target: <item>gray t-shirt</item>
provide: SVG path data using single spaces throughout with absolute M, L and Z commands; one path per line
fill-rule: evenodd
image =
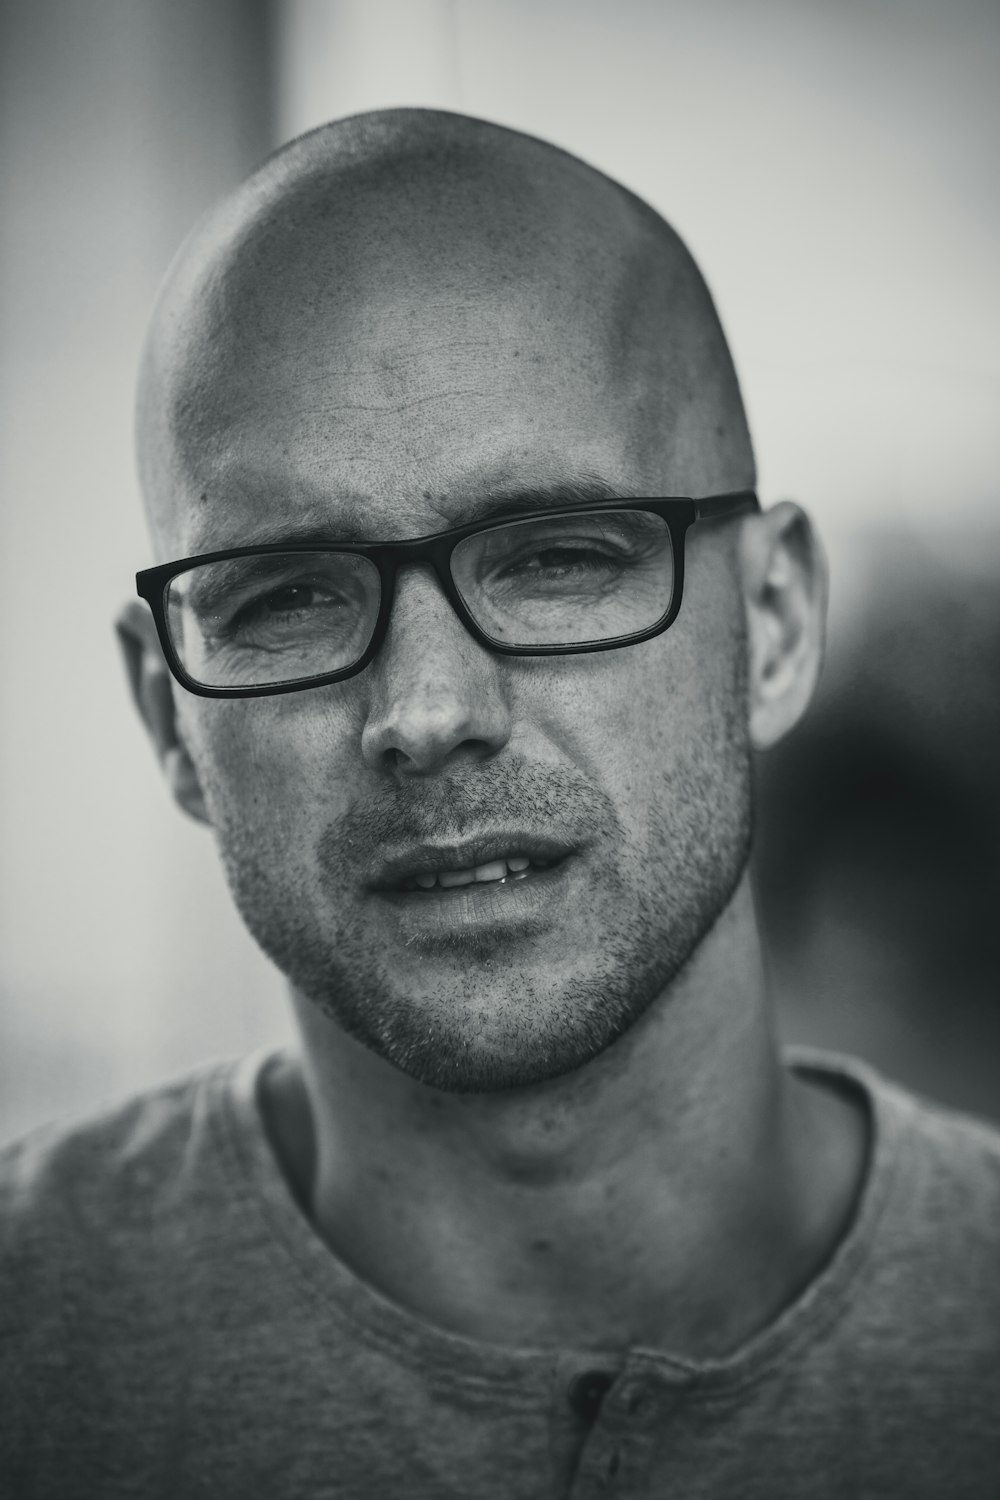
M 790 1061 L 866 1098 L 873 1130 L 868 1174 L 852 1226 L 820 1274 L 778 1319 L 727 1359 L 695 1362 L 637 1346 L 613 1369 L 597 1369 L 585 1350 L 516 1350 L 481 1344 L 433 1328 L 380 1296 L 334 1257 L 299 1210 L 270 1149 L 255 1099 L 262 1056 L 214 1066 L 75 1127 L 48 1127 L 0 1155 L 0 1491 L 4 1496 L 113 1497 L 460 1497 L 464 1500 L 629 1496 L 778 1500 L 782 1496 L 1000 1498 L 1000 1135 L 985 1125 L 921 1103 L 855 1062 L 797 1049 Z

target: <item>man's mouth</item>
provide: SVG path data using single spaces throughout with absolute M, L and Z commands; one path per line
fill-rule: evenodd
M 561 841 L 529 834 L 522 830 L 453 842 L 429 843 L 398 851 L 384 861 L 368 882 L 370 888 L 387 893 L 427 893 L 454 890 L 470 886 L 500 886 L 525 882 L 561 864 L 577 851 L 574 846 Z
M 438 888 L 443 889 L 455 888 L 472 884 L 489 884 L 500 885 L 529 878 L 533 870 L 549 869 L 551 861 L 538 859 L 532 860 L 528 855 L 514 854 L 506 857 L 470 867 L 425 872 L 402 881 L 398 888 L 407 891 L 430 891 Z

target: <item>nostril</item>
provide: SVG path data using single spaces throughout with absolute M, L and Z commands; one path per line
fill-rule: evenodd
M 464 740 L 452 746 L 423 746 L 406 749 L 395 747 L 386 752 L 386 767 L 396 774 L 404 776 L 425 775 L 440 769 L 446 764 L 450 767 L 481 762 L 497 752 L 500 747 L 493 748 L 487 742 L 480 740 Z

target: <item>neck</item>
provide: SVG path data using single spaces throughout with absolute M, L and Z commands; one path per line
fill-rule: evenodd
M 302 1067 L 272 1085 L 266 1107 L 277 1149 L 329 1244 L 354 1270 L 386 1295 L 437 1325 L 486 1342 L 617 1351 L 637 1343 L 695 1355 L 721 1355 L 769 1320 L 825 1256 L 853 1198 L 859 1146 L 847 1138 L 843 1106 L 790 1079 L 780 1064 L 770 1022 L 751 898 L 746 882 L 682 974 L 628 1034 L 583 1070 L 538 1087 L 489 1095 L 448 1095 L 418 1084 L 351 1041 L 299 996 L 295 1001 L 305 1047 Z

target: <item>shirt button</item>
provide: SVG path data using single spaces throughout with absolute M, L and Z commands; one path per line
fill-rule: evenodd
M 568 1391 L 569 1404 L 577 1414 L 588 1421 L 594 1421 L 598 1415 L 604 1396 L 614 1382 L 614 1375 L 604 1370 L 591 1370 L 578 1375 L 571 1381 Z
M 632 1395 L 628 1401 L 627 1406 L 628 1414 L 640 1421 L 646 1420 L 653 1414 L 653 1400 L 647 1393 L 637 1392 Z

